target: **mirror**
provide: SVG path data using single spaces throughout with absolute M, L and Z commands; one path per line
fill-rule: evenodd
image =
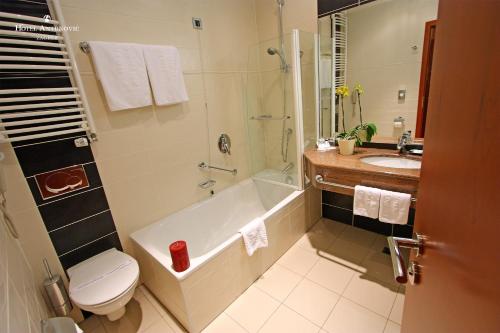
M 377 0 L 320 18 L 318 23 L 319 39 L 319 84 L 320 90 L 320 137 L 327 138 L 333 137 L 360 124 L 374 123 L 378 130 L 372 141 L 391 142 L 396 140 L 406 131 L 411 131 L 413 137 L 423 138 L 425 133 L 425 124 L 427 100 L 435 37 L 438 0 Z M 341 86 L 349 87 L 349 95 L 341 97 L 336 91 Z M 359 92 L 355 89 L 359 84 L 362 88 Z

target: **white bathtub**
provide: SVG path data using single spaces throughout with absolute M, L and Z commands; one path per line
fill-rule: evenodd
M 199 332 L 219 314 L 292 245 L 313 223 L 311 216 L 319 216 L 318 212 L 311 213 L 304 191 L 298 191 L 292 186 L 261 179 L 247 179 L 223 191 L 204 201 L 182 210 L 136 232 L 131 235 L 135 245 L 134 251 L 141 267 L 141 279 L 153 293 L 177 318 L 190 332 Z M 238 230 L 259 215 L 264 219 L 268 233 L 269 247 L 257 251 L 252 257 L 248 257 Z M 175 240 L 186 240 L 191 263 L 190 269 L 180 273 L 173 270 L 168 247 Z

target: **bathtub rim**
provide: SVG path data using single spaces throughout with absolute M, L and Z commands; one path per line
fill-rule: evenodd
M 135 245 L 140 247 L 153 258 L 173 276 L 179 281 L 185 280 L 195 272 L 201 268 L 213 258 L 217 257 L 219 255 L 233 243 L 242 239 L 242 235 L 238 231 L 226 240 L 211 250 L 201 256 L 195 258 L 196 265 L 192 265 L 186 270 L 182 272 L 177 272 L 170 266 L 165 263 L 163 259 L 152 253 L 139 242 L 133 235 L 139 231 L 161 222 L 163 219 L 152 223 L 130 234 L 130 237 L 133 241 Z M 256 178 L 256 180 L 272 183 L 272 184 L 291 188 L 294 191 L 291 193 L 264 214 L 260 216 L 266 224 L 267 220 L 290 203 L 304 192 L 304 190 L 298 190 L 296 186 L 280 183 L 274 181 Z M 191 209 L 199 206 L 200 204 L 214 198 L 211 197 L 189 206 L 181 210 Z M 233 185 L 234 186 L 250 181 L 254 181 L 252 176 Z M 231 188 L 231 187 L 223 190 L 219 194 Z M 165 218 L 169 216 L 168 214 Z

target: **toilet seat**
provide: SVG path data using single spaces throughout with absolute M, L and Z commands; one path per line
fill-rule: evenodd
M 102 306 L 112 302 L 136 286 L 139 276 L 139 268 L 136 260 L 128 255 L 113 248 L 84 261 L 68 269 L 68 274 L 70 279 L 69 288 L 69 294 L 71 299 L 77 304 L 81 306 L 90 306 L 94 307 Z

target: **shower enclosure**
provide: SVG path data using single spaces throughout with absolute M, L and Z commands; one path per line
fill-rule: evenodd
M 279 38 L 263 41 L 249 48 L 248 65 L 248 73 L 246 81 L 246 94 L 247 126 L 250 145 L 251 169 L 253 177 L 288 184 L 295 187 L 303 188 L 302 180 L 302 157 L 303 149 L 316 141 L 317 126 L 316 121 L 315 56 L 315 39 L 313 34 L 295 30 Z

